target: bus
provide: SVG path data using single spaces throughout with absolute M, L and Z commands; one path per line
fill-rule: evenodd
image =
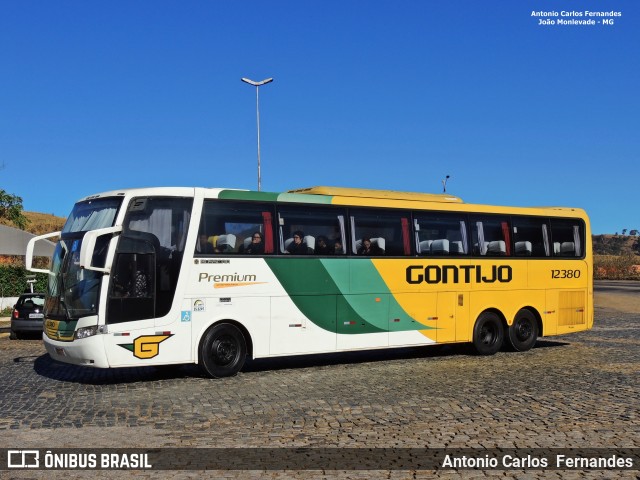
M 469 342 L 480 355 L 491 355 L 502 349 L 527 352 L 539 338 L 587 330 L 593 326 L 593 265 L 589 219 L 582 209 L 553 207 L 511 207 L 468 204 L 451 195 L 335 187 L 314 187 L 278 193 L 212 188 L 163 187 L 119 190 L 89 196 L 76 202 L 61 232 L 38 236 L 28 243 L 26 261 L 28 270 L 48 273 L 43 339 L 51 358 L 73 364 L 102 368 L 195 363 L 210 377 L 231 377 L 241 370 L 247 356 L 254 358 Z M 34 243 L 41 239 L 59 237 L 48 269 L 32 268 Z

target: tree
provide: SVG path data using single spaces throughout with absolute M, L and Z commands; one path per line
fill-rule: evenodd
M 13 224 L 19 228 L 24 229 L 28 223 L 28 219 L 23 214 L 22 198 L 8 193 L 0 188 L 0 220 L 6 220 Z
M 627 229 L 622 229 L 622 234 L 623 236 L 626 235 L 627 231 Z

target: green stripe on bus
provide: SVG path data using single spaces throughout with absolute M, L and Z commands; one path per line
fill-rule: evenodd
M 277 201 L 289 203 L 326 204 L 331 204 L 333 196 L 295 194 L 289 193 L 257 192 L 257 191 L 230 190 L 221 190 L 218 196 L 219 199 L 235 200 L 258 201 L 273 202 Z
M 363 260 L 300 258 L 265 258 L 266 262 L 294 303 L 311 322 L 328 331 L 344 334 L 357 334 L 409 330 L 421 330 L 430 328 L 413 321 L 415 327 L 409 328 L 412 319 L 397 302 L 370 260 Z M 351 293 L 349 282 L 351 275 L 350 268 L 357 268 L 358 278 L 368 278 L 367 288 L 370 293 Z M 327 295 L 336 295 L 336 303 L 327 300 Z M 393 322 L 392 319 L 401 319 L 401 322 Z
M 276 201 L 278 197 L 279 193 L 265 192 L 248 191 L 236 190 L 223 190 L 219 192 L 218 198 L 222 199 L 235 200 L 259 201 L 272 202 Z
M 277 198 L 279 202 L 298 203 L 323 204 L 331 204 L 333 198 L 332 196 L 316 195 L 311 195 L 288 193 L 280 193 Z

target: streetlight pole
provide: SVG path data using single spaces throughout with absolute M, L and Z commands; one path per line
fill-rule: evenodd
M 273 78 L 268 78 L 264 80 L 257 82 L 244 77 L 240 80 L 256 87 L 256 104 L 257 126 L 257 161 L 258 183 L 258 191 L 261 191 L 261 170 L 260 147 L 260 128 L 259 105 L 259 87 L 273 81 Z
M 446 193 L 446 186 L 448 179 L 449 181 L 450 175 L 446 175 L 446 178 L 443 180 L 442 181 L 443 189 L 443 193 Z

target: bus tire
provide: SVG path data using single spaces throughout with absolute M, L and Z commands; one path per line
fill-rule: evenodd
M 499 351 L 502 346 L 504 335 L 504 330 L 501 318 L 496 314 L 492 312 L 484 312 L 477 319 L 474 327 L 473 338 L 473 345 L 478 355 L 492 355 Z
M 222 323 L 212 327 L 206 332 L 200 345 L 199 360 L 199 364 L 204 373 L 213 378 L 218 378 L 234 376 L 238 373 L 244 364 L 247 352 L 246 342 L 244 336 L 240 330 L 233 325 L 226 323 Z
M 535 315 L 530 311 L 526 309 L 521 309 L 516 315 L 513 324 L 508 328 L 506 340 L 510 348 L 515 351 L 520 352 L 526 351 L 532 348 L 536 343 L 538 335 L 538 324 Z

